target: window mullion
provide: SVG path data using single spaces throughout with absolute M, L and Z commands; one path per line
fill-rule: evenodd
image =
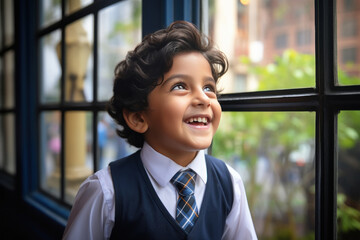
M 337 163 L 337 113 L 335 109 L 331 104 L 330 97 L 335 88 L 336 76 L 336 26 L 336 0 L 319 0 L 315 2 L 316 48 L 316 85 L 319 96 L 319 108 L 317 112 L 316 129 L 316 224 L 316 239 L 332 240 L 336 238 L 337 230 L 336 213 Z

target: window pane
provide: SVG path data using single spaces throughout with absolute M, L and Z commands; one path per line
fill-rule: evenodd
M 116 133 L 117 125 L 109 115 L 105 112 L 100 112 L 99 114 L 97 126 L 98 136 L 98 168 L 101 169 L 107 167 L 109 163 L 115 160 L 119 159 L 128 155 L 136 151 L 137 149 L 127 143 L 124 139 L 119 137 Z
M 338 72 L 338 83 L 341 85 L 360 85 L 360 34 L 359 30 L 360 24 L 360 1 L 352 0 L 337 0 L 337 40 Z
M 230 65 L 229 71 L 220 81 L 220 89 L 224 89 L 224 93 L 296 88 L 315 87 L 315 33 L 314 0 L 288 1 L 284 0 L 262 1 L 258 0 L 250 1 L 246 0 L 230 1 L 226 4 L 219 0 L 210 1 L 210 8 L 209 12 L 210 18 L 209 34 L 213 39 L 218 47 L 227 55 Z M 236 81 L 238 74 L 246 77 L 245 84 L 239 90 Z
M 73 102 L 92 101 L 93 97 L 93 56 L 92 52 L 93 40 L 93 16 L 90 15 L 71 24 L 66 27 L 66 43 L 65 41 L 66 57 L 65 92 L 65 100 L 68 101 Z
M 48 112 L 44 112 L 40 114 L 41 123 L 40 126 L 40 168 L 40 185 L 42 189 L 54 196 L 60 198 L 60 194 L 61 170 L 60 166 L 61 146 L 61 111 L 50 111 Z
M 82 182 L 91 174 L 92 174 L 94 169 L 93 164 L 93 150 L 92 152 L 93 144 L 93 128 L 92 113 L 81 111 L 70 111 L 65 113 L 65 157 L 65 199 L 68 203 L 72 204 L 79 187 Z
M 337 206 L 337 217 L 338 223 L 337 227 L 338 235 L 338 239 L 342 240 L 353 239 L 360 239 L 360 193 L 359 189 L 360 179 L 360 111 L 342 111 L 338 117 L 338 143 L 339 147 L 338 156 L 338 183 Z
M 39 18 L 40 26 L 43 27 L 44 27 L 53 23 L 60 20 L 61 16 L 61 1 L 57 0 L 40 0 L 40 19 Z
M 66 3 L 66 13 L 69 14 L 81 9 L 82 8 L 92 3 L 94 1 L 92 0 L 67 0 Z
M 16 165 L 15 142 L 15 118 L 14 114 L 3 114 L 5 115 L 0 115 L 0 170 L 3 170 L 8 173 L 12 175 L 15 175 L 16 171 Z
M 123 1 L 117 4 L 111 6 L 99 12 L 99 33 L 98 37 L 99 45 L 98 57 L 99 55 L 98 68 L 98 99 L 101 101 L 106 101 L 111 97 L 114 74 L 114 68 L 120 61 L 124 59 L 127 52 L 135 47 L 141 40 L 141 0 L 132 0 L 130 1 Z
M 4 60 L 3 64 L 4 64 L 3 82 L 1 83 L 2 85 L 0 89 L 1 91 L 1 97 L 0 95 L 1 100 L 0 102 L 4 108 L 14 108 L 14 51 L 9 51 L 5 53 Z
M 307 237 L 314 240 L 315 226 L 315 169 L 314 165 L 315 151 L 315 113 L 295 112 L 224 112 L 222 118 L 220 126 L 214 137 L 212 148 L 212 155 L 224 160 L 239 172 L 244 182 L 248 201 L 257 234 L 259 239 L 303 239 Z
M 61 50 L 61 43 L 60 45 L 61 34 L 59 30 L 58 30 L 41 38 L 40 43 L 40 69 L 41 67 L 40 74 L 41 85 L 40 94 L 40 101 L 43 103 L 52 103 L 60 101 L 60 88 L 61 71 L 62 73 L 60 61 L 61 62 L 59 58 Z
M 4 31 L 5 39 L 4 44 L 7 46 L 14 44 L 14 9 L 13 7 L 14 1 L 10 0 L 4 0 L 4 9 L 6 9 L 6 11 L 4 11 L 4 18 L 5 16 L 4 23 Z

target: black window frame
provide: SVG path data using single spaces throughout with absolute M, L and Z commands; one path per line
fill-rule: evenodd
M 360 86 L 339 86 L 337 79 L 337 57 L 336 0 L 315 0 L 315 37 L 316 71 L 316 84 L 315 88 L 292 89 L 242 93 L 230 94 L 224 94 L 219 100 L 224 111 L 256 112 L 267 111 L 310 111 L 316 113 L 316 130 L 315 171 L 316 175 L 315 184 L 315 200 L 316 204 L 315 213 L 315 235 L 316 239 L 336 239 L 337 235 L 337 210 L 336 206 L 337 194 L 337 162 L 338 158 L 337 143 L 337 115 L 342 110 L 360 110 Z

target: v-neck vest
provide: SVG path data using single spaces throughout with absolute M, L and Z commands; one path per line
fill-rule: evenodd
M 140 150 L 135 153 L 122 159 L 110 163 L 111 173 L 114 187 L 115 201 L 115 222 L 110 239 L 115 239 L 170 240 L 184 239 L 205 240 L 220 240 L 223 234 L 225 223 L 227 216 L 231 210 L 233 201 L 233 188 L 230 174 L 225 164 L 220 160 L 208 155 L 205 156 L 208 176 L 203 200 L 198 219 L 189 234 L 184 231 L 166 209 L 155 191 L 145 170 L 140 157 Z

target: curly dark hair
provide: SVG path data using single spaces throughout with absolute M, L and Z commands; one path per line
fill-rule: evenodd
M 205 58 L 209 62 L 214 80 L 217 82 L 220 77 L 225 74 L 228 68 L 228 61 L 225 55 L 214 47 L 213 42 L 206 36 L 198 31 L 194 25 L 185 21 L 176 21 L 167 28 L 155 32 L 144 37 L 142 41 L 134 50 L 127 53 L 126 58 L 117 65 L 115 69 L 115 76 L 113 90 L 113 95 L 108 104 L 107 110 L 109 114 L 122 128 L 117 130 L 119 137 L 126 138 L 129 143 L 136 147 L 142 147 L 144 140 L 144 135 L 134 131 L 127 125 L 123 115 L 123 110 L 126 109 L 131 112 L 136 112 L 145 110 L 148 106 L 148 95 L 156 86 L 162 83 L 164 75 L 171 69 L 174 56 L 180 53 L 195 51 L 201 53 Z

